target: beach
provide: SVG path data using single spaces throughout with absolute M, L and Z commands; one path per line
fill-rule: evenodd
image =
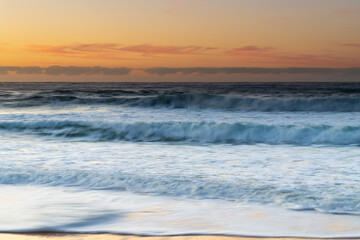
M 46 239 L 55 240 L 261 240 L 262 238 L 243 237 L 229 236 L 200 235 L 199 236 L 193 235 L 195 236 L 145 236 L 124 235 L 106 234 L 48 234 L 45 233 L 41 234 L 0 234 L 0 240 L 42 240 Z M 303 240 L 301 239 L 314 240 L 310 238 L 264 238 L 264 240 Z M 355 237 L 350 239 L 356 239 Z M 346 238 L 342 239 L 346 240 Z

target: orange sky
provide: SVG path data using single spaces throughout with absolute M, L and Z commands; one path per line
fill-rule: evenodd
M 194 67 L 259 67 L 263 68 L 306 67 L 346 68 L 360 67 L 360 1 L 355 0 L 188 0 L 22 0 L 0 0 L 0 66 L 33 66 L 46 67 L 55 65 L 64 66 L 98 66 L 111 68 L 118 67 L 127 67 L 135 70 L 131 74 L 138 74 L 142 80 L 146 80 L 146 74 L 136 69 L 159 67 L 183 68 Z M 0 76 L 2 80 L 10 75 Z M 27 76 L 21 76 L 23 81 Z

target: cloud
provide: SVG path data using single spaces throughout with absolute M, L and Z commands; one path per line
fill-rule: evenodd
M 29 67 L 11 66 L 0 66 L 0 75 L 14 74 L 23 75 L 32 75 L 36 74 L 52 76 L 78 76 L 85 75 L 87 76 L 92 75 L 115 76 L 130 74 L 132 70 L 139 70 L 145 73 L 153 75 L 183 74 L 187 75 L 192 74 L 224 74 L 228 75 L 237 74 L 251 74 L 249 75 L 268 74 L 274 75 L 283 74 L 307 74 L 330 75 L 335 75 L 360 76 L 360 68 L 277 68 L 243 67 L 201 67 L 179 68 L 160 67 L 141 69 L 133 69 L 124 67 L 116 68 L 110 68 L 97 66 L 93 67 L 69 66 L 53 66 L 45 67 L 33 66 Z
M 3 75 L 9 74 L 9 72 L 13 72 L 16 74 L 42 74 L 42 68 L 38 67 L 26 67 L 8 66 L 0 66 L 0 74 Z
M 354 75 L 360 75 L 360 68 L 257 68 L 235 67 L 228 67 L 220 68 L 214 67 L 180 68 L 174 68 L 158 67 L 156 68 L 150 68 L 144 69 L 144 72 L 151 74 L 163 75 L 180 73 L 183 74 L 331 74 Z
M 360 50 L 360 43 L 347 43 L 345 44 L 339 44 L 339 45 L 344 47 L 359 48 Z
M 269 47 L 260 47 L 252 45 L 247 45 L 249 46 L 244 46 L 240 48 L 233 48 L 232 50 L 225 52 L 231 55 L 237 55 L 244 54 L 264 53 L 274 50 L 275 50 L 275 48 Z
M 141 54 L 145 56 L 166 55 L 189 55 L 202 54 L 208 51 L 216 49 L 216 48 L 205 47 L 199 46 L 182 46 L 160 45 L 147 45 L 149 44 L 131 45 L 123 46 L 119 44 L 111 43 L 98 43 L 96 44 L 86 44 L 64 45 L 57 46 L 47 45 L 29 45 L 27 49 L 28 51 L 33 52 L 44 53 L 59 56 L 71 57 L 88 58 L 114 58 L 122 56 L 125 53 L 130 53 Z
M 35 52 L 39 52 L 55 54 L 60 55 L 77 55 L 87 53 L 95 53 L 104 52 L 115 51 L 119 48 L 117 44 L 107 43 L 103 43 L 101 44 L 89 44 L 67 45 L 54 46 L 50 45 L 32 45 L 28 46 L 28 51 Z
M 302 54 L 280 51 L 279 49 L 271 47 L 262 47 L 251 45 L 238 48 L 234 48 L 230 50 L 223 52 L 227 55 L 237 57 L 239 61 L 249 63 L 253 63 L 264 64 L 268 63 L 275 64 L 297 64 L 315 66 L 313 65 L 322 66 L 342 66 L 346 67 L 353 66 L 354 62 L 350 59 L 339 57 L 333 56 L 328 53 L 326 54 Z
M 27 47 L 27 51 L 37 53 L 41 53 L 55 56 L 76 58 L 109 59 L 113 59 L 134 60 L 127 57 L 126 58 L 120 54 L 119 45 L 111 43 L 99 43 L 97 44 L 87 44 L 65 45 L 54 46 L 52 45 L 30 45 Z
M 197 46 L 187 46 L 183 47 L 173 46 L 162 46 L 140 45 L 132 45 L 134 46 L 129 46 L 121 48 L 121 51 L 140 53 L 144 55 L 157 55 L 161 54 L 172 55 L 186 55 L 199 54 L 209 50 L 217 49 L 216 48 L 212 48 Z
M 116 68 L 109 68 L 96 66 L 94 67 L 67 66 L 52 66 L 43 68 L 37 66 L 29 67 L 7 66 L 0 66 L 0 74 L 4 75 L 12 73 L 17 74 L 24 74 L 28 75 L 35 74 L 40 74 L 56 76 L 64 75 L 68 76 L 91 75 L 113 75 L 111 76 L 120 75 L 126 75 L 130 73 L 131 69 L 126 67 Z
M 96 43 L 94 44 L 85 44 L 63 45 L 56 46 L 48 45 L 34 45 L 28 46 L 28 51 L 56 56 L 78 58 L 94 59 L 139 60 L 140 56 L 150 57 L 163 56 L 189 56 L 202 55 L 212 57 L 227 57 L 229 58 L 236 57 L 235 61 L 240 62 L 242 65 L 247 64 L 252 64 L 265 65 L 269 64 L 276 65 L 292 65 L 304 67 L 304 66 L 337 67 L 352 67 L 356 64 L 360 64 L 358 59 L 353 59 L 346 57 L 334 56 L 329 52 L 322 54 L 303 54 L 288 52 L 269 46 L 264 46 L 248 45 L 230 49 L 208 47 L 195 45 L 183 46 L 138 44 L 140 45 L 122 45 L 114 43 Z

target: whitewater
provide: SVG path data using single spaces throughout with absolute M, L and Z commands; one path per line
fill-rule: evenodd
M 207 234 L 278 237 L 360 237 L 360 84 L 356 83 L 0 83 L 0 232 L 29 232 L 42 231 L 65 232 L 105 232 L 150 235 Z

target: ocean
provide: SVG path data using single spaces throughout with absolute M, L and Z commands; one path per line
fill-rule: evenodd
M 148 235 L 215 234 L 251 236 L 348 237 L 360 237 L 360 83 L 0 83 L 0 232 L 33 232 L 37 231 L 90 233 L 103 232 Z

